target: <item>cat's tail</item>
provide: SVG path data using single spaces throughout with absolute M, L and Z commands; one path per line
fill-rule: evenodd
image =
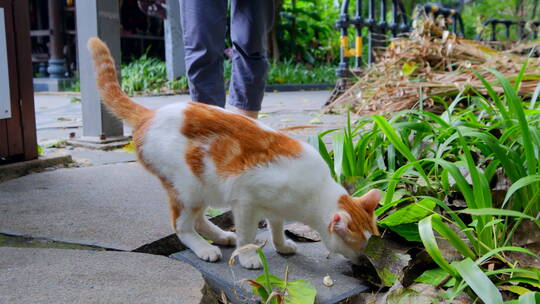
M 96 77 L 97 86 L 101 95 L 102 101 L 116 116 L 125 121 L 132 126 L 136 125 L 143 119 L 147 117 L 153 111 L 131 100 L 122 90 L 118 81 L 117 74 L 114 61 L 108 48 L 104 42 L 97 38 L 90 38 L 87 45 L 93 60 Z

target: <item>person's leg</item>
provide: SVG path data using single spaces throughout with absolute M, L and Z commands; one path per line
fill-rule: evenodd
M 261 106 L 264 93 L 266 72 L 268 68 L 268 63 L 266 51 L 267 45 L 267 34 L 271 29 L 274 11 L 273 6 L 273 0 L 231 0 L 231 38 L 233 46 L 233 52 L 231 80 L 229 92 L 229 104 L 235 107 L 241 113 L 247 116 L 256 118 Z
M 225 45 L 227 6 L 227 0 L 179 0 L 181 6 L 183 37 L 185 52 L 186 73 L 188 78 L 191 100 L 224 107 L 225 103 L 225 96 L 223 62 L 223 54 Z

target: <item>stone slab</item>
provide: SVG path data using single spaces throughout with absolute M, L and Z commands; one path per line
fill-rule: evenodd
M 136 161 L 136 155 L 133 153 L 126 152 L 122 150 L 107 151 L 80 149 L 78 148 L 70 151 L 69 152 L 74 160 L 74 161 L 85 164 L 96 165 L 101 165 L 118 163 L 131 162 Z
M 136 163 L 124 163 L 111 165 L 64 169 L 29 175 L 8 181 L 0 184 L 0 232 L 15 235 L 22 235 L 45 238 L 58 241 L 97 246 L 122 250 L 131 250 L 169 235 L 173 231 L 170 227 L 166 194 L 157 179 Z
M 270 272 L 275 275 L 283 278 L 287 264 L 289 268 L 288 276 L 289 280 L 306 280 L 312 283 L 317 290 L 317 304 L 330 304 L 337 303 L 367 290 L 367 286 L 352 276 L 351 263 L 336 254 L 327 259 L 328 251 L 321 242 L 311 243 L 297 243 L 298 249 L 296 254 L 291 256 L 283 256 L 276 253 L 271 244 L 268 244 L 262 249 L 268 261 Z M 186 250 L 173 254 L 171 257 L 190 264 L 200 271 L 210 287 L 220 295 L 222 290 L 226 295 L 228 299 L 236 303 L 257 303 L 257 298 L 249 293 L 250 289 L 243 283 L 238 282 L 243 279 L 255 279 L 261 274 L 263 270 L 248 270 L 243 268 L 237 263 L 232 266 L 228 266 L 228 261 L 234 248 L 222 248 L 223 259 L 216 263 L 211 263 L 200 260 L 191 250 Z M 323 278 L 327 274 L 335 281 L 332 287 L 323 286 Z M 259 234 L 258 239 L 263 240 L 268 239 L 268 231 Z
M 172 303 L 201 304 L 204 281 L 199 272 L 190 265 L 161 256 L 121 252 L 104 252 L 81 250 L 20 248 L 0 247 L 0 303 L 108 303 Z
M 13 164 L 0 165 L 0 183 L 5 181 L 25 175 L 36 170 L 41 170 L 50 167 L 69 164 L 73 161 L 71 155 L 55 153 L 40 156 L 36 159 L 22 162 L 12 163 Z
M 80 147 L 90 149 L 107 151 L 108 150 L 112 150 L 121 148 L 127 145 L 130 141 L 128 137 L 121 137 L 121 139 L 119 140 L 112 141 L 100 143 L 92 142 L 81 139 L 71 139 L 67 141 L 67 144 L 71 145 L 75 147 Z

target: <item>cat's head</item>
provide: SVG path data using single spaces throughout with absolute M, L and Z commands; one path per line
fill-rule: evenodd
M 352 197 L 348 195 L 342 195 L 338 200 L 339 211 L 333 215 L 328 227 L 330 234 L 329 241 L 327 245 L 329 250 L 332 252 L 341 254 L 355 263 L 364 249 L 369 239 L 373 235 L 379 235 L 374 211 L 380 200 L 381 193 L 380 190 L 374 189 L 360 197 Z

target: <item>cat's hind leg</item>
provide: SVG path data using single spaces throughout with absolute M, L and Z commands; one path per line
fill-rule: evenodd
M 195 228 L 197 232 L 209 239 L 213 241 L 215 244 L 227 246 L 236 245 L 236 234 L 232 232 L 223 230 L 219 227 L 213 223 L 205 216 L 205 211 L 200 212 L 195 223 Z
M 172 184 L 168 180 L 161 176 L 157 175 L 168 195 L 169 200 L 170 218 L 172 227 L 182 243 L 193 251 L 197 256 L 203 260 L 213 262 L 219 260 L 222 256 L 221 251 L 219 248 L 210 244 L 195 231 L 195 223 L 197 216 L 206 209 L 202 206 L 198 208 L 188 208 L 182 204 L 177 191 Z M 177 226 L 177 221 L 181 225 Z
M 218 260 L 222 257 L 221 250 L 216 246 L 212 245 L 198 234 L 195 229 L 195 222 L 196 220 L 204 210 L 200 207 L 195 208 L 185 208 L 180 215 L 179 226 L 177 230 L 177 234 L 181 242 L 192 250 L 200 259 L 211 262 L 214 262 Z
M 294 241 L 285 238 L 283 227 L 283 220 L 273 220 L 267 219 L 268 224 L 271 232 L 272 242 L 275 249 L 278 253 L 285 254 L 294 254 L 296 251 L 296 245 Z
M 177 226 L 176 222 L 180 215 L 182 210 L 182 206 L 183 205 L 179 204 L 178 200 L 173 197 L 170 196 L 169 199 L 170 219 L 171 225 L 176 234 L 177 230 Z
M 233 212 L 237 236 L 237 248 L 254 243 L 258 226 L 258 221 L 253 211 L 253 209 L 248 206 L 242 205 L 237 205 L 233 207 Z M 257 269 L 262 267 L 262 263 L 256 251 L 253 250 L 239 255 L 239 262 L 244 268 L 251 269 Z

